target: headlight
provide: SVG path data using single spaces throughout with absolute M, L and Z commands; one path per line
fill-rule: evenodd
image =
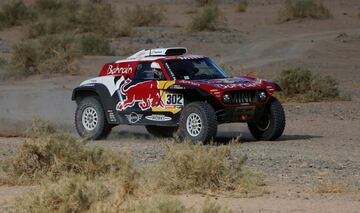
M 259 93 L 258 94 L 258 98 L 260 102 L 262 102 L 266 101 L 267 97 L 267 96 L 266 92 L 261 92 Z
M 228 94 L 224 94 L 222 98 L 224 103 L 226 103 L 224 104 L 230 103 L 231 99 L 230 95 Z

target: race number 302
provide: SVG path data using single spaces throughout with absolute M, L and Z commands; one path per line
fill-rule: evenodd
M 169 93 L 166 95 L 166 105 L 179 106 L 183 106 L 184 104 L 184 99 L 183 94 L 179 94 Z

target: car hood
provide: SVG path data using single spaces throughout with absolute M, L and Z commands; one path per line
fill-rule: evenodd
M 198 83 L 203 87 L 216 88 L 225 90 L 229 90 L 250 89 L 259 89 L 266 88 L 267 84 L 268 85 L 273 83 L 260 79 L 245 76 L 243 77 L 235 77 L 220 79 L 219 79 L 197 80 L 193 81 Z

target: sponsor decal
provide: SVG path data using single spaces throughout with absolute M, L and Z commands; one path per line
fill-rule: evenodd
M 148 120 L 155 121 L 168 121 L 172 120 L 172 118 L 164 115 L 158 114 L 154 114 L 152 115 L 144 117 Z
M 142 117 L 143 116 L 142 114 L 138 114 L 134 112 L 131 113 L 127 115 L 125 115 L 129 122 L 129 123 L 133 124 L 138 122 Z
M 255 87 L 257 86 L 256 83 L 251 82 L 247 81 L 245 82 L 241 82 L 230 84 L 214 84 L 218 87 L 223 89 L 238 88 L 238 87 L 242 88 Z
M 182 80 L 177 81 L 182 84 L 184 84 L 192 86 L 198 86 L 196 87 L 200 86 L 200 83 L 192 81 Z
M 110 65 L 108 66 L 107 75 L 122 74 L 127 74 L 132 73 L 132 68 L 129 64 L 127 67 L 120 67 L 120 64 L 115 65 L 117 66 L 113 65 Z
M 117 110 L 122 111 L 130 107 L 132 107 L 137 103 L 142 111 L 148 110 L 153 107 L 164 107 L 164 104 L 161 98 L 160 90 L 157 89 L 157 82 L 153 81 L 146 81 L 135 84 L 125 88 L 127 86 L 132 82 L 129 78 L 120 86 L 120 91 L 121 95 L 125 96 L 124 100 L 119 102 L 116 107 Z

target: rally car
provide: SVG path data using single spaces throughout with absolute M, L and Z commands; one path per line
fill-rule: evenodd
M 75 125 L 80 137 L 90 137 L 95 140 L 106 138 L 114 126 L 122 124 L 131 125 L 144 125 L 150 134 L 159 137 L 170 137 L 176 134 L 185 140 L 206 142 L 216 137 L 218 124 L 237 122 L 247 123 L 250 132 L 257 140 L 275 140 L 281 136 L 285 127 L 285 115 L 281 104 L 273 95 L 275 91 L 281 91 L 280 87 L 275 83 L 261 79 L 247 76 L 233 77 L 228 76 L 214 61 L 205 56 L 187 54 L 187 48 L 177 47 L 173 48 L 162 48 L 142 50 L 124 60 L 115 61 L 104 65 L 100 72 L 98 77 L 86 80 L 73 90 L 72 98 L 77 104 L 75 115 Z

